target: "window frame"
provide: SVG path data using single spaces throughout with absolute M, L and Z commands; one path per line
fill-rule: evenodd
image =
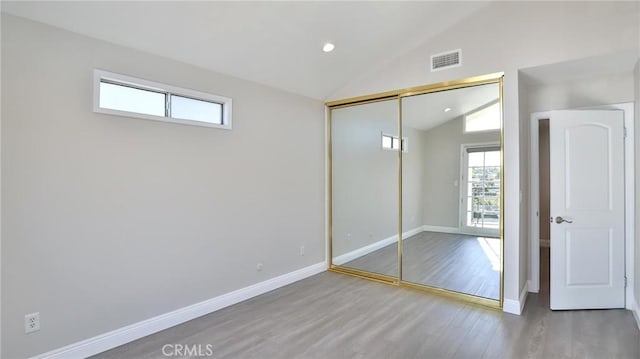
M 389 134 L 382 132 L 381 133 L 381 140 L 380 144 L 382 149 L 384 150 L 391 151 L 398 151 L 398 149 L 393 147 L 394 140 L 399 142 L 399 138 L 400 137 Z M 408 137 L 402 137 L 402 141 L 400 141 L 400 146 L 402 150 L 403 153 L 408 153 Z M 391 147 L 389 148 L 384 147 L 383 140 L 386 137 L 391 138 Z
M 501 117 L 498 120 L 498 128 L 487 129 L 485 130 L 471 131 L 467 130 L 467 118 L 468 116 L 476 113 L 486 109 L 497 104 L 499 108 L 500 117 L 502 114 L 502 110 L 500 107 L 500 99 L 496 99 L 495 101 L 492 101 L 486 104 L 466 113 L 463 116 L 463 134 L 471 134 L 482 133 L 497 132 L 501 131 L 502 121 Z
M 186 125 L 197 126 L 232 130 L 232 99 L 227 97 L 207 93 L 178 87 L 147 80 L 97 69 L 94 69 L 93 84 L 93 112 L 97 113 L 165 122 Z M 101 82 L 147 91 L 165 94 L 165 116 L 160 116 L 128 111 L 118 110 L 108 108 L 100 107 L 100 86 Z M 170 117 L 171 109 L 170 110 L 171 95 L 183 97 L 191 99 L 219 104 L 222 106 L 221 117 L 222 124 L 193 120 Z
M 484 227 L 467 226 L 468 187 L 469 179 L 467 175 L 468 169 L 468 154 L 470 149 L 474 152 L 487 152 L 493 150 L 503 151 L 499 142 L 484 142 L 482 143 L 473 143 L 461 144 L 460 178 L 459 187 L 460 191 L 459 224 L 460 228 L 465 232 L 479 234 L 477 235 L 496 236 L 500 234 L 500 218 L 498 218 L 498 228 L 496 229 Z M 497 197 L 501 206 L 503 193 L 502 182 L 500 182 L 500 196 Z M 500 167 L 500 176 L 503 176 L 501 165 Z M 504 213 L 500 212 L 498 216 L 502 215 Z

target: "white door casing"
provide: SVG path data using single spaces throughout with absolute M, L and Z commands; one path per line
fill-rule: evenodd
M 469 205 L 468 200 L 472 195 L 468 192 L 471 190 L 469 184 L 469 152 L 500 151 L 500 142 L 488 142 L 482 143 L 461 144 L 460 188 L 459 227 L 463 233 L 483 236 L 500 237 L 500 231 L 499 227 L 493 228 L 481 226 L 473 226 L 468 223 L 468 219 Z M 498 188 L 498 193 L 502 194 L 502 188 Z M 496 184 L 500 187 L 500 181 Z M 498 223 L 500 222 L 498 217 Z
M 551 173 L 550 194 L 551 218 L 551 252 L 550 305 L 553 310 L 575 309 L 623 308 L 625 303 L 624 192 L 624 137 L 623 112 L 615 110 L 572 110 L 568 111 L 552 111 L 550 118 L 550 159 Z M 556 223 L 558 218 L 563 218 L 569 222 Z

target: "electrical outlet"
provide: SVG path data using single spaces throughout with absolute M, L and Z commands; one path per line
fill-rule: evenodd
M 262 271 L 263 267 L 263 264 L 261 263 L 257 263 L 256 268 L 257 271 Z
M 25 315 L 24 319 L 25 329 L 25 334 L 31 333 L 40 330 L 40 323 L 39 312 L 35 312 L 37 313 L 33 313 Z
M 304 256 L 305 254 L 305 248 L 304 246 L 300 246 L 300 256 Z

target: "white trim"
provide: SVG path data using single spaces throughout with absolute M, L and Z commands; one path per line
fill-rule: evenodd
M 324 190 L 325 200 L 324 205 L 325 215 L 324 219 L 325 225 L 324 229 L 325 245 L 325 261 L 328 268 L 331 262 L 330 239 L 331 234 L 330 231 L 330 216 L 331 216 L 329 204 L 331 194 L 330 191 L 330 167 L 329 154 L 331 150 L 329 147 L 330 142 L 329 141 L 329 120 L 330 112 L 329 108 L 325 105 L 324 130 L 324 166 L 325 192 Z
M 477 142 L 475 143 L 464 143 L 460 145 L 460 152 L 459 175 L 458 175 L 460 186 L 459 185 L 458 220 L 459 227 L 458 232 L 445 232 L 448 233 L 457 233 L 475 235 L 497 236 L 501 235 L 499 229 L 480 229 L 466 225 L 467 207 L 467 186 L 468 180 L 465 175 L 467 173 L 468 161 L 468 152 L 465 150 L 470 148 L 499 147 L 501 152 L 500 142 Z M 501 177 L 505 169 L 501 168 Z M 504 214 L 501 208 L 500 211 L 501 215 L 505 215 Z M 499 188 L 502 194 L 503 189 Z
M 461 229 L 457 227 L 437 226 L 427 225 L 423 225 L 422 228 L 423 231 L 433 232 L 444 233 L 458 234 L 462 234 Z
M 534 288 L 530 279 L 529 281 L 528 279 L 527 283 L 527 287 L 529 292 L 536 293 L 540 292 L 539 291 L 539 288 Z
M 519 300 L 504 299 L 503 304 L 503 312 L 511 313 L 512 314 L 521 315 L 525 305 L 528 294 L 529 289 L 528 288 L 528 282 L 525 282 L 525 285 L 520 293 Z
M 519 311 L 520 305 L 519 301 L 514 300 L 505 298 L 503 302 L 503 312 L 519 315 L 522 313 Z
M 227 97 L 202 92 L 160 83 L 102 70 L 94 69 L 93 84 L 93 112 L 97 113 L 149 120 L 180 124 L 231 130 L 232 128 L 232 99 Z M 100 107 L 100 83 L 102 79 L 110 80 L 119 83 L 132 85 L 135 87 L 147 89 L 154 91 L 167 92 L 173 95 L 183 96 L 200 100 L 214 102 L 222 105 L 222 124 L 217 124 L 201 121 L 189 120 L 171 117 L 152 115 L 127 111 L 123 111 Z
M 456 227 L 436 226 L 428 225 L 424 225 L 422 228 L 423 231 L 436 232 L 441 233 L 460 234 L 474 236 L 499 237 L 499 231 L 488 230 L 482 231 L 474 231 Z
M 393 235 L 368 245 L 364 247 L 358 248 L 334 258 L 331 262 L 335 265 L 341 265 L 343 264 L 361 257 L 380 249 L 392 244 L 398 241 L 398 235 Z M 403 240 L 419 233 L 423 231 L 423 227 L 418 227 L 402 233 Z
M 224 308 L 322 272 L 326 270 L 327 266 L 325 262 L 321 262 L 244 288 L 243 288 L 167 313 L 103 334 L 57 349 L 36 356 L 32 358 L 48 358 L 52 359 L 73 358 L 82 358 L 94 355 L 152 334 Z
M 540 264 L 539 211 L 539 121 L 550 118 L 550 112 L 539 112 L 531 114 L 530 133 L 530 150 L 529 154 L 530 172 L 529 190 L 530 208 L 530 268 L 531 272 L 529 274 L 531 286 L 529 287 L 539 290 L 540 284 L 540 280 L 539 273 L 540 269 L 539 262 Z
M 337 257 L 333 258 L 332 263 L 335 265 L 341 265 L 366 255 L 380 249 L 397 242 L 398 240 L 398 235 L 394 235 L 383 239 L 363 247 L 361 247 L 341 255 Z
M 624 109 L 626 135 L 625 140 L 625 220 L 625 226 L 626 274 L 627 282 L 626 303 L 628 308 L 632 306 L 634 301 L 637 303 L 638 298 L 634 298 L 635 269 L 640 264 L 635 262 L 634 255 L 635 251 L 635 246 L 640 244 L 635 242 L 636 235 L 635 220 L 636 206 L 635 197 L 635 183 L 637 179 L 635 177 L 635 148 L 636 144 L 634 111 L 636 111 L 634 103 L 620 104 Z M 636 311 L 640 309 L 636 307 Z
M 403 240 L 407 240 L 406 239 L 423 232 L 424 231 L 423 226 L 420 226 L 402 233 L 402 238 Z
M 638 299 L 634 299 L 633 301 L 631 310 L 635 319 L 639 330 L 640 330 L 640 305 L 637 300 Z
M 635 227 L 634 223 L 635 207 L 635 181 L 634 177 L 635 161 L 634 145 L 635 141 L 634 135 L 634 104 L 630 102 L 618 104 L 581 108 L 581 110 L 596 109 L 618 109 L 624 111 L 624 125 L 627 130 L 624 147 L 625 167 L 625 273 L 628 283 L 625 294 L 625 309 L 631 309 L 633 305 L 634 281 L 634 250 Z M 531 270 L 530 274 L 531 288 L 539 288 L 540 280 L 539 276 L 540 266 L 539 248 L 541 243 L 539 237 L 539 220 L 536 214 L 539 210 L 539 160 L 538 155 L 539 147 L 538 120 L 549 119 L 551 112 L 539 112 L 531 114 L 530 150 L 529 156 L 530 160 L 530 179 L 529 183 L 530 197 L 530 265 Z

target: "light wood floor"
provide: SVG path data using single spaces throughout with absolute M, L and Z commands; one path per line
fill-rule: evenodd
M 335 273 L 326 272 L 101 354 L 96 358 L 164 358 L 161 347 L 165 344 L 212 344 L 214 349 L 213 358 L 532 358 L 640 358 L 640 334 L 631 313 L 625 310 L 553 311 L 548 310 L 548 289 L 530 295 L 523 316 L 508 315 L 497 310 L 466 304 L 432 294 L 378 283 Z
M 412 282 L 498 300 L 500 295 L 499 248 L 499 239 L 456 234 L 451 234 L 425 231 L 403 240 L 403 279 Z M 342 266 L 393 276 L 398 276 L 397 259 L 397 244 L 395 243 L 344 264 Z M 491 251 L 491 246 L 496 253 L 486 253 Z

